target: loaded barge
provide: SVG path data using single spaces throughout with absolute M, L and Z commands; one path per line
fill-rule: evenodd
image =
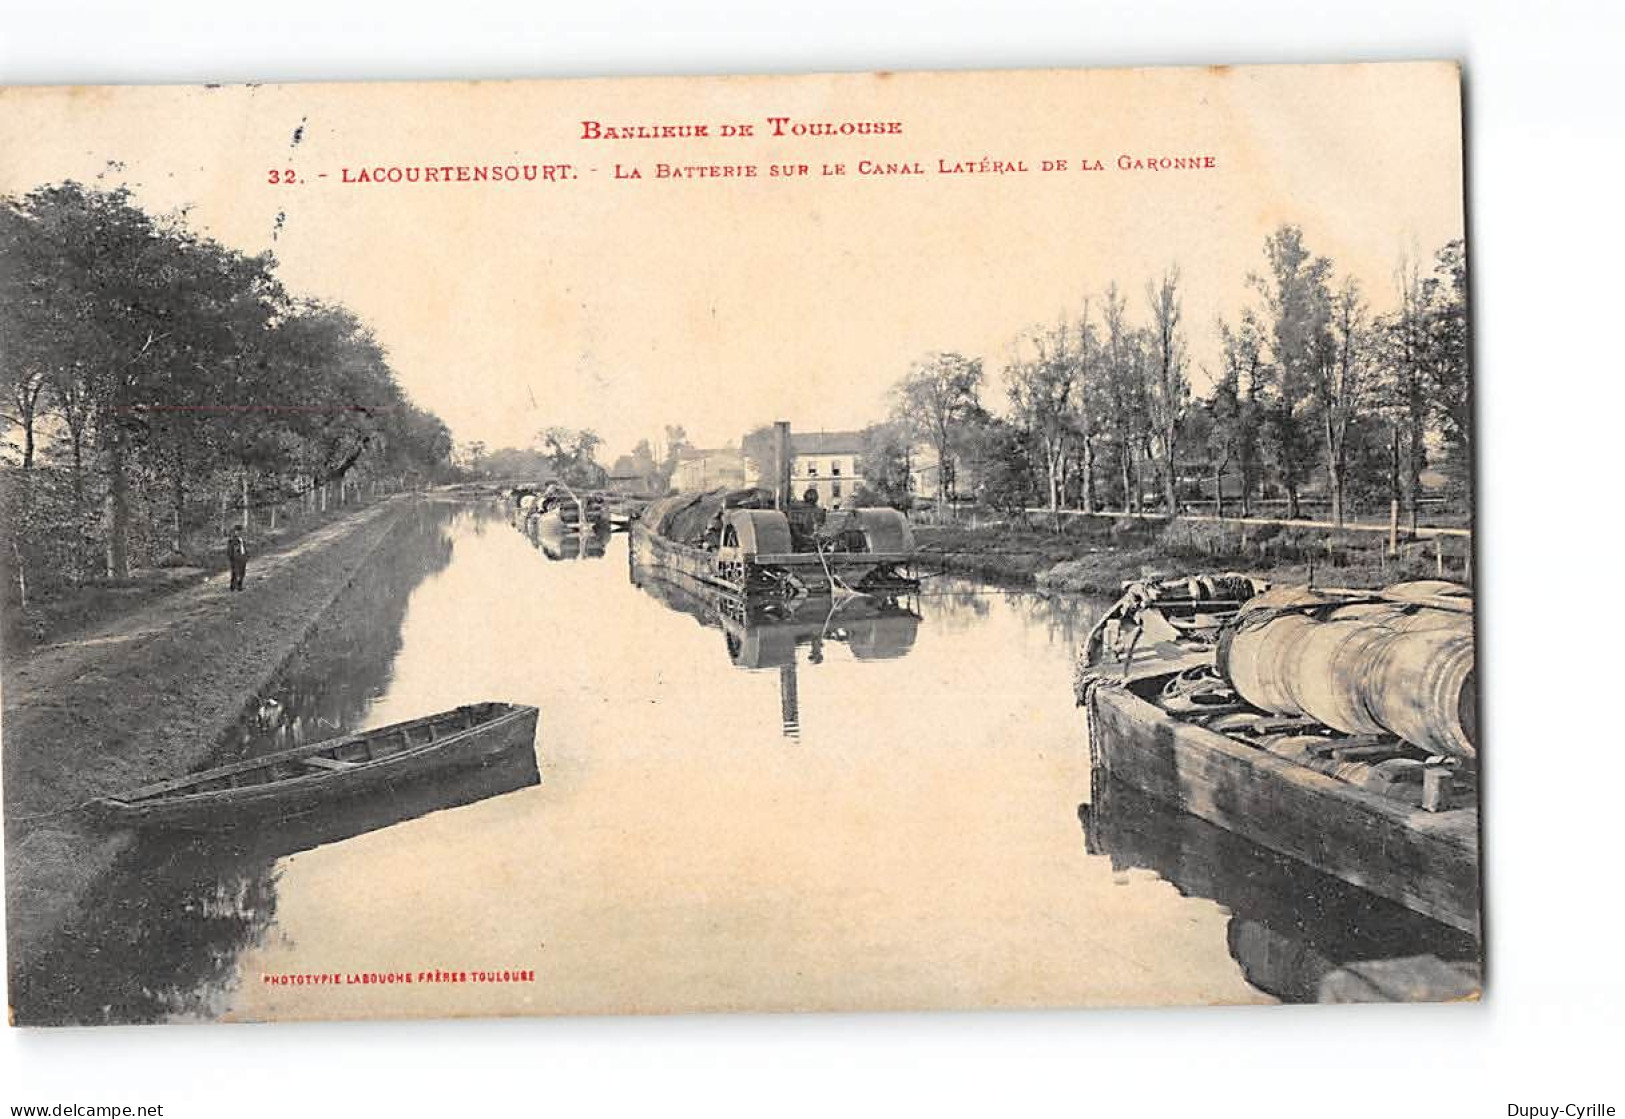
M 786 600 L 844 592 L 889 596 L 918 589 L 918 581 L 911 572 L 916 553 L 912 529 L 905 516 L 894 509 L 858 509 L 826 511 L 815 504 L 790 499 L 789 424 L 775 424 L 776 487 L 675 495 L 653 503 L 631 524 L 633 560 L 646 567 L 678 573 L 711 588 L 746 600 Z
M 1479 833 L 1472 598 L 1461 586 L 1440 582 L 1404 584 L 1376 592 L 1269 587 L 1242 575 L 1132 582 L 1087 638 L 1079 668 L 1076 698 L 1086 711 L 1094 767 L 1156 799 L 1475 937 L 1479 934 Z

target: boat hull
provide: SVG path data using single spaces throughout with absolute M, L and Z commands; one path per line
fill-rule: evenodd
M 380 794 L 401 785 L 437 775 L 490 764 L 514 752 L 533 750 L 538 714 L 536 707 L 492 704 L 502 710 L 471 727 L 436 738 L 428 729 L 437 717 L 419 719 L 258 757 L 117 797 L 101 798 L 91 803 L 94 813 L 104 821 L 140 828 L 212 829 L 301 814 L 335 802 Z M 309 769 L 305 772 L 261 781 L 254 775 Z M 182 786 L 170 792 L 151 792 L 168 784 Z M 429 740 L 413 743 L 414 732 L 424 732 Z M 391 752 L 383 753 L 383 743 L 390 743 Z
M 1478 811 L 1470 806 L 1435 813 L 1372 793 L 1169 714 L 1122 684 L 1100 680 L 1086 694 L 1089 744 L 1095 766 L 1154 798 L 1363 889 L 1475 936 L 1479 933 L 1480 911 Z

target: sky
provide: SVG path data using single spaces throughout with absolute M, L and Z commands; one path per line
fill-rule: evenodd
M 154 213 L 185 209 L 192 226 L 245 252 L 274 251 L 292 291 L 345 304 L 372 326 L 413 401 L 441 415 L 459 441 L 523 447 L 550 424 L 595 428 L 605 439 L 605 461 L 679 423 L 699 445 L 720 446 L 775 418 L 807 431 L 861 427 L 887 414 L 889 386 L 934 350 L 984 358 L 990 405 L 1003 406 L 1000 372 L 1017 337 L 1064 316 L 1074 319 L 1114 280 L 1144 320 L 1147 282 L 1175 265 L 1182 275 L 1185 334 L 1198 389 L 1218 362 L 1217 318 L 1238 313 L 1267 234 L 1284 221 L 1302 225 L 1308 246 L 1360 280 L 1377 311 L 1392 306 L 1394 262 L 1464 235 L 1459 73 L 1451 63 L 517 82 L 0 89 L 0 194 L 67 179 L 126 182 Z M 571 164 L 563 182 L 356 183 L 363 168 Z M 797 122 L 896 122 L 897 132 L 858 136 L 770 135 L 773 116 Z M 587 120 L 618 126 L 707 124 L 711 136 L 584 140 Z M 658 164 L 756 166 L 757 178 L 656 178 Z M 1119 170 L 1123 156 L 1212 159 L 1202 170 Z M 1023 163 L 1026 171 L 944 174 L 939 164 Z M 859 175 L 859 161 L 919 166 L 923 174 Z M 726 123 L 752 125 L 750 137 L 716 136 Z M 774 177 L 773 166 L 810 172 Z

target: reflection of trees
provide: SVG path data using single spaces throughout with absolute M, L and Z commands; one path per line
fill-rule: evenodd
M 215 1016 L 222 1010 L 240 952 L 260 939 L 275 916 L 276 896 L 272 862 L 261 860 L 234 865 L 217 863 L 203 839 L 195 844 L 169 842 L 138 848 L 117 862 L 86 898 L 82 916 L 53 937 L 39 954 L 13 963 L 11 1002 L 20 1025 L 151 1023 L 179 1016 Z
M 380 796 L 332 806 L 310 814 L 207 834 L 151 837 L 135 846 L 97 883 L 78 918 L 27 961 L 13 961 L 11 1000 L 19 1023 L 33 1025 L 158 1022 L 179 1017 L 216 1017 L 225 1009 L 237 979 L 237 961 L 245 950 L 261 943 L 276 916 L 276 862 L 286 855 L 370 832 L 433 812 L 476 802 L 535 785 L 540 781 L 534 751 L 522 750 L 478 768 L 397 786 Z
M 1072 595 L 1045 596 L 1035 592 L 1011 596 L 1012 606 L 1023 619 L 1033 626 L 1042 626 L 1052 644 L 1071 648 L 1088 633 L 1100 616 L 1111 604 L 1108 600 Z
M 1315 1001 L 1320 981 L 1331 971 L 1356 961 L 1432 954 L 1446 960 L 1478 961 L 1481 952 L 1476 939 L 1274 852 L 1188 814 L 1179 812 L 1096 770 L 1090 803 L 1079 808 L 1089 853 L 1110 858 L 1113 869 L 1147 868 L 1177 888 L 1184 896 L 1212 899 L 1232 914 L 1226 944 L 1250 984 L 1287 1002 Z
M 458 513 L 454 506 L 426 502 L 406 514 L 391 531 L 370 562 L 329 607 L 298 650 L 256 700 L 250 712 L 223 744 L 223 754 L 234 757 L 270 752 L 341 733 L 357 727 L 375 697 L 382 694 L 401 643 L 401 629 L 411 592 L 426 578 L 448 567 L 455 547 L 447 523 Z
M 931 622 L 933 628 L 943 632 L 955 634 L 967 631 L 989 616 L 991 609 L 985 587 L 967 580 L 949 576 L 925 581 L 918 597 L 920 615 Z

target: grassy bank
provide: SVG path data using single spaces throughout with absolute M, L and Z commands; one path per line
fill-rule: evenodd
M 328 607 L 390 535 L 412 498 L 396 498 L 357 511 L 308 533 L 283 551 L 251 560 L 245 592 L 232 595 L 223 576 L 212 576 L 66 642 L 7 656 L 5 664 L 4 757 L 8 931 L 12 967 L 22 967 L 32 946 L 71 915 L 83 892 L 129 843 L 128 833 L 102 833 L 71 808 L 91 797 L 192 769 L 209 759 L 224 733 L 236 723 L 245 705 L 277 672 Z
M 1384 534 L 1276 526 L 1255 526 L 1103 517 L 1063 517 L 1058 528 L 1037 518 L 975 527 L 949 526 L 916 528 L 925 569 L 959 572 L 1002 581 L 1029 582 L 1050 591 L 1115 595 L 1124 581 L 1151 575 L 1178 575 L 1217 570 L 1238 570 L 1281 583 L 1314 583 L 1358 588 L 1377 587 L 1405 579 L 1438 577 L 1440 567 L 1433 540 L 1402 540 L 1399 555 L 1389 557 Z M 1443 577 L 1466 581 L 1466 542 L 1453 540 L 1445 545 Z

